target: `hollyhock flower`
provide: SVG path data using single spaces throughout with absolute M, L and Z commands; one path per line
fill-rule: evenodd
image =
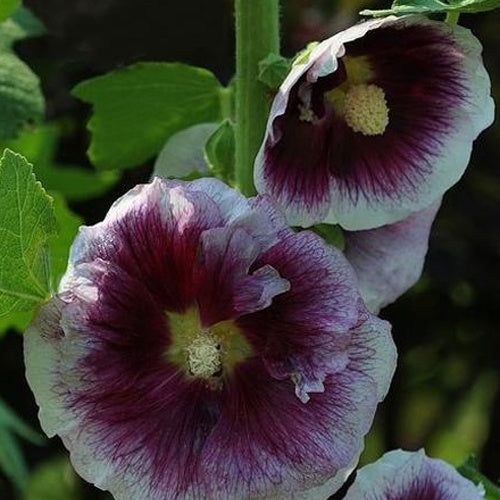
M 338 488 L 355 464 L 378 403 L 386 393 L 395 365 L 395 351 L 387 323 L 368 312 L 357 291 L 355 273 L 342 255 L 311 232 L 294 233 L 266 198 L 248 200 L 218 181 L 205 179 L 188 183 L 155 179 L 152 183 L 135 188 L 116 203 L 101 224 L 82 228 L 72 248 L 69 267 L 56 297 L 43 307 L 25 335 L 26 375 L 39 405 L 41 425 L 49 436 L 59 435 L 69 450 L 76 470 L 86 479 L 122 500 L 190 498 L 228 499 L 245 498 L 325 498 Z
M 388 452 L 376 462 L 360 469 L 353 484 L 348 491 L 345 500 L 399 500 L 416 499 L 443 500 L 478 500 L 484 498 L 483 488 L 476 485 L 462 476 L 452 467 L 443 461 L 427 457 L 423 451 L 415 452 L 408 452 L 400 450 Z
M 375 229 L 344 232 L 345 244 L 345 255 L 355 270 L 358 277 L 358 286 L 362 297 L 369 310 L 376 312 L 387 305 L 393 302 L 417 282 L 421 275 L 428 248 L 428 244 L 431 227 L 440 205 L 440 201 L 431 206 L 399 222 L 383 226 Z
M 307 226 L 321 222 L 337 223 L 349 230 L 369 229 L 399 221 L 437 201 L 461 176 L 469 161 L 473 140 L 493 119 L 494 105 L 490 95 L 490 80 L 482 63 L 480 42 L 466 29 L 417 16 L 391 17 L 363 22 L 337 34 L 314 48 L 305 63 L 296 64 L 282 85 L 274 101 L 268 122 L 266 135 L 255 164 L 255 181 L 259 192 L 268 194 L 279 203 L 291 225 Z

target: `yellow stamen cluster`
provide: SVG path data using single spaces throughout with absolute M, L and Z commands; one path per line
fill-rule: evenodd
M 202 332 L 198 334 L 186 348 L 188 365 L 190 373 L 194 376 L 207 379 L 213 376 L 222 369 L 221 351 L 221 347 L 217 339 L 209 332 Z
M 230 374 L 237 364 L 252 356 L 252 349 L 239 327 L 233 321 L 223 321 L 207 328 L 201 324 L 200 316 L 197 307 L 181 313 L 167 312 L 170 335 L 170 343 L 166 353 L 166 358 L 180 368 L 186 375 L 206 380 L 209 387 L 213 389 L 220 388 L 222 378 Z
M 354 57 L 344 56 L 343 61 L 346 73 L 346 80 L 342 83 L 324 94 L 325 100 L 338 116 L 343 117 L 346 123 L 353 131 L 368 136 L 383 135 L 389 123 L 389 110 L 384 90 L 378 86 L 370 83 L 375 76 L 368 59 L 364 57 Z M 300 121 L 313 122 L 318 120 L 311 108 L 303 104 L 299 104 L 300 117 Z
M 350 87 L 345 96 L 344 105 L 344 118 L 348 126 L 353 130 L 367 136 L 373 136 L 380 135 L 384 133 L 389 123 L 389 111 L 384 91 L 379 87 L 375 85 L 360 84 Z

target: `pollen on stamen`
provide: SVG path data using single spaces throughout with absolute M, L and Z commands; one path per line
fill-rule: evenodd
M 209 332 L 200 332 L 194 339 L 186 349 L 188 357 L 188 365 L 190 373 L 194 376 L 202 378 L 208 379 L 218 373 L 222 368 L 222 362 L 219 341 Z
M 389 110 L 386 99 L 384 90 L 375 85 L 360 84 L 350 87 L 345 96 L 344 107 L 344 118 L 348 126 L 353 130 L 367 136 L 383 135 L 389 123 Z

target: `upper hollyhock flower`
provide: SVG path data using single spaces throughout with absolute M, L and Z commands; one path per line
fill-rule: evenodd
M 268 194 L 278 202 L 292 225 L 308 226 L 319 222 L 338 223 L 350 230 L 368 229 L 398 221 L 436 202 L 461 176 L 469 161 L 473 140 L 493 119 L 494 105 L 490 95 L 490 80 L 482 63 L 480 42 L 467 29 L 416 16 L 392 17 L 365 21 L 340 33 L 318 45 L 311 53 L 306 63 L 296 64 L 282 85 L 272 107 L 263 144 L 256 161 L 255 180 L 259 192 Z
M 442 460 L 428 458 L 423 451 L 411 452 L 398 450 L 387 453 L 376 462 L 360 469 L 353 484 L 348 491 L 345 500 L 405 500 L 414 499 L 437 500 L 478 500 L 484 498 L 483 488 L 462 477 L 455 469 Z
M 357 291 L 355 274 L 343 255 L 311 232 L 294 233 L 264 197 L 248 200 L 216 180 L 203 179 L 189 183 L 156 179 L 150 184 L 137 187 L 117 201 L 102 223 L 82 229 L 72 248 L 69 267 L 57 296 L 43 308 L 24 336 L 27 377 L 39 405 L 42 427 L 49 436 L 59 435 L 69 450 L 74 467 L 84 478 L 121 499 L 163 500 L 177 498 L 239 499 L 244 498 L 325 498 L 337 489 L 356 463 L 377 404 L 387 391 L 395 365 L 395 351 L 388 324 L 368 312 Z

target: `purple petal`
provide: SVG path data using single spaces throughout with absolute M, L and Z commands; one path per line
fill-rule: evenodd
M 387 305 L 393 302 L 417 282 L 421 275 L 428 247 L 428 243 L 431 227 L 440 205 L 440 201 L 428 208 L 409 217 L 403 221 L 371 230 L 345 232 L 345 255 L 355 270 L 358 278 L 360 292 L 367 306 L 371 311 L 376 312 Z
M 435 500 L 479 500 L 485 497 L 482 488 L 476 486 L 470 481 L 461 476 L 455 469 L 443 461 L 427 457 L 423 451 L 415 452 L 408 452 L 400 450 L 388 452 L 376 462 L 360 469 L 353 484 L 346 495 L 346 500 L 378 500 L 382 498 L 389 500 L 400 500 L 412 498 Z
M 78 473 L 119 500 L 148 499 L 264 497 L 271 498 L 305 498 L 311 490 L 333 493 L 357 461 L 377 404 L 386 391 L 393 371 L 395 356 L 388 324 L 373 317 L 365 308 L 358 294 L 354 272 L 342 254 L 308 231 L 298 234 L 288 229 L 267 198 L 248 200 L 218 182 L 181 183 L 158 180 L 129 192 L 113 207 L 104 222 L 82 231 L 73 248 L 70 267 L 58 296 L 42 309 L 26 334 L 25 353 L 28 380 L 41 407 L 40 418 L 46 433 L 61 436 Z M 225 326 L 224 335 L 241 335 L 240 343 L 217 339 L 222 358 L 234 346 L 245 353 L 204 379 L 188 368 L 189 349 L 177 344 L 178 336 L 199 337 L 209 333 L 212 322 Z
M 347 350 L 350 340 L 350 330 L 359 322 L 358 293 L 355 287 L 355 276 L 340 252 L 326 245 L 317 235 L 307 232 L 297 234 L 289 233 L 281 242 L 264 254 L 257 264 L 266 263 L 278 271 L 281 277 L 289 281 L 291 287 L 289 292 L 276 297 L 271 306 L 259 312 L 240 318 L 238 322 L 261 353 L 271 374 L 278 379 L 292 378 L 296 383 L 298 396 L 304 400 L 308 399 L 308 392 L 322 391 L 322 384 L 326 374 L 341 371 L 348 362 Z
M 259 192 L 269 194 L 284 210 L 291 225 L 308 226 L 319 222 L 338 223 L 350 230 L 369 229 L 401 220 L 433 203 L 460 178 L 468 163 L 473 141 L 481 131 L 492 123 L 494 107 L 490 94 L 489 78 L 482 64 L 480 44 L 468 30 L 416 16 L 406 16 L 365 22 L 336 35 L 316 48 L 305 65 L 296 66 L 281 88 L 272 108 L 265 139 L 256 161 L 255 180 Z M 351 129 L 341 115 L 324 101 L 323 93 L 344 83 L 345 61 L 363 57 L 369 62 L 373 74 L 367 82 L 384 90 L 389 112 L 389 125 L 382 135 L 366 136 Z M 311 117 L 303 116 L 303 105 L 312 112 Z
M 268 307 L 275 296 L 288 290 L 290 286 L 287 280 L 281 278 L 277 272 L 270 266 L 262 267 L 249 275 L 250 268 L 264 248 L 259 245 L 259 240 L 252 238 L 244 229 L 231 227 L 213 229 L 203 232 L 201 246 L 201 261 L 196 279 L 200 282 L 198 297 L 202 324 L 207 326 L 248 313 Z

